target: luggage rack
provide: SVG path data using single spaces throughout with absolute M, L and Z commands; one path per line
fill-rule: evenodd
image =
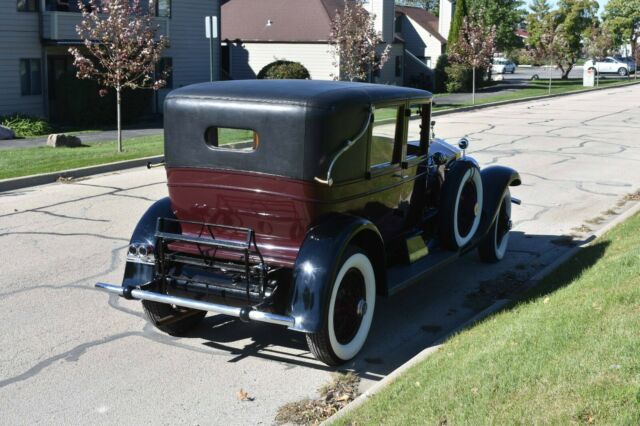
M 155 236 L 157 238 L 158 272 L 163 281 L 167 278 L 175 278 L 167 273 L 167 261 L 176 262 L 210 268 L 216 268 L 237 273 L 244 274 L 247 300 L 251 299 L 250 294 L 252 271 L 257 272 L 260 298 L 264 298 L 267 278 L 267 269 L 263 257 L 258 248 L 254 230 L 247 228 L 160 217 L 157 221 Z M 215 258 L 215 250 L 213 256 L 207 253 L 201 246 L 233 252 L 237 252 L 242 254 L 241 264 L 228 261 L 224 262 Z M 200 253 L 200 257 L 182 255 L 169 250 L 167 244 L 171 242 L 182 242 L 195 245 Z M 219 239 L 214 235 L 214 230 L 225 230 L 247 235 L 240 241 L 235 241 Z M 167 230 L 168 227 L 181 229 L 184 224 L 200 226 L 197 236 L 187 235 Z M 251 256 L 259 258 L 259 264 L 251 263 Z

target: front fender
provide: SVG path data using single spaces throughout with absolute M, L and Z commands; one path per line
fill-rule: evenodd
M 359 217 L 342 215 L 334 215 L 325 219 L 321 224 L 314 227 L 309 230 L 302 245 L 294 265 L 290 309 L 290 314 L 295 320 L 294 326 L 290 329 L 303 332 L 318 332 L 323 325 L 331 288 L 338 270 L 339 263 L 345 250 L 351 241 L 366 241 L 370 238 L 366 244 L 372 246 L 378 245 L 382 252 L 382 266 L 378 255 L 372 262 L 374 266 L 384 268 L 384 250 L 380 234 L 374 224 L 367 220 Z M 377 249 L 373 247 L 362 247 L 366 250 Z
M 139 244 L 145 244 L 155 246 L 155 234 L 157 221 L 158 217 L 162 217 L 175 218 L 169 197 L 165 197 L 153 203 L 143 215 L 138 222 L 130 240 L 130 244 L 138 243 Z M 154 278 L 154 266 L 145 264 L 130 262 L 126 262 L 125 270 L 122 287 L 137 287 L 150 281 Z
M 520 175 L 513 169 L 502 166 L 491 166 L 481 170 L 481 174 L 483 189 L 483 210 L 481 223 L 479 229 L 479 235 L 484 236 L 495 221 L 498 211 L 500 201 L 506 189 L 510 186 L 519 186 L 521 183 Z

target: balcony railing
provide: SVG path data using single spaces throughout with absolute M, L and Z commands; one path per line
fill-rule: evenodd
M 80 39 L 76 31 L 76 27 L 80 22 L 82 15 L 76 12 L 50 11 L 44 11 L 42 14 L 42 38 L 45 40 L 61 42 L 80 42 Z M 159 25 L 159 34 L 170 37 L 170 22 L 169 18 L 161 17 L 154 18 L 155 23 Z

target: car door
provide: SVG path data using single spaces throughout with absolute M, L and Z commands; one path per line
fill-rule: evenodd
M 605 58 L 604 63 L 603 69 L 601 69 L 601 72 L 606 73 L 612 73 L 617 71 L 617 69 L 614 69 L 616 65 L 615 61 L 611 58 Z
M 406 138 L 405 104 L 385 104 L 375 106 L 374 119 L 370 129 L 368 153 L 367 189 L 368 195 L 364 215 L 376 225 L 385 239 L 392 238 L 402 230 L 403 226 L 406 206 L 402 204 L 404 182 L 408 177 L 402 163 L 403 153 L 403 144 Z

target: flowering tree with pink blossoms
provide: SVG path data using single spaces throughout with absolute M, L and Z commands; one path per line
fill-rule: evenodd
M 371 72 L 381 69 L 389 57 L 391 45 L 385 46 L 378 56 L 378 47 L 382 42 L 380 35 L 374 28 L 375 16 L 370 14 L 363 6 L 363 0 L 346 1 L 343 9 L 337 13 L 331 23 L 331 31 L 329 39 L 334 60 L 332 64 L 340 69 L 339 75 L 332 76 L 337 80 L 343 78 L 353 81 L 367 81 Z
M 460 36 L 453 46 L 449 47 L 449 56 L 452 62 L 456 62 L 471 67 L 473 71 L 472 90 L 472 103 L 475 105 L 476 69 L 487 69 L 491 66 L 491 62 L 495 49 L 496 30 L 495 26 L 489 27 L 485 27 L 478 18 L 484 13 L 481 9 L 476 16 L 468 16 L 464 18 L 461 29 Z
M 117 102 L 117 150 L 122 153 L 121 102 L 122 89 L 159 89 L 165 85 L 169 70 L 164 70 L 160 75 L 156 75 L 156 65 L 168 43 L 168 39 L 162 35 L 158 35 L 159 26 L 153 22 L 154 2 L 150 0 L 147 7 L 143 8 L 140 0 L 80 0 L 79 5 L 83 19 L 75 29 L 84 43 L 84 48 L 73 47 L 68 50 L 73 56 L 78 78 L 96 80 L 101 87 L 99 94 L 105 96 L 109 87 L 115 89 Z

